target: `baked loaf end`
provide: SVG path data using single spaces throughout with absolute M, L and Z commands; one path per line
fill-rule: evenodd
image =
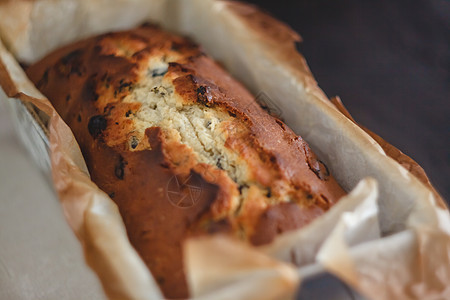
M 270 115 L 258 105 L 253 96 L 190 40 L 166 32 L 149 24 L 128 31 L 105 34 L 85 40 L 58 50 L 28 68 L 27 73 L 36 86 L 51 100 L 55 108 L 73 131 L 83 153 L 93 181 L 117 203 L 125 224 L 130 240 L 152 272 L 167 298 L 187 297 L 188 293 L 183 271 L 181 245 L 187 236 L 220 232 L 234 235 L 255 245 L 269 243 L 277 234 L 303 226 L 329 209 L 344 193 L 322 162 L 317 159 L 306 143 L 281 121 Z

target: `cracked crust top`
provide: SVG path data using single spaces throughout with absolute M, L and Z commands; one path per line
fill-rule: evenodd
M 269 243 L 277 234 L 303 226 L 326 211 L 345 193 L 329 173 L 327 168 L 312 152 L 306 143 L 280 120 L 270 115 L 258 105 L 253 96 L 190 40 L 166 32 L 153 25 L 147 24 L 132 30 L 102 35 L 79 42 L 56 51 L 27 69 L 28 76 L 51 101 L 61 116 L 72 129 L 83 153 L 93 181 L 117 203 L 124 220 L 130 240 L 151 270 L 166 296 L 175 298 L 186 297 L 188 293 L 182 269 L 181 246 L 183 239 L 190 235 L 221 232 L 235 235 L 256 245 Z

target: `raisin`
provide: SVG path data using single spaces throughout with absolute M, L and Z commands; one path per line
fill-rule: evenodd
M 247 189 L 249 186 L 245 184 L 242 185 L 241 184 L 238 188 L 240 194 L 242 194 L 242 190 L 245 189 Z
M 200 95 L 204 95 L 206 92 L 207 91 L 205 86 L 201 86 L 197 88 L 197 93 Z
M 107 125 L 107 120 L 101 115 L 98 115 L 91 117 L 88 124 L 88 128 L 89 132 L 94 139 L 101 135 L 104 130 L 106 129 Z
M 61 75 L 68 76 L 75 74 L 79 76 L 82 76 L 85 70 L 84 69 L 82 62 L 81 57 L 83 53 L 83 50 L 79 49 L 71 52 L 64 56 L 59 62 L 56 66 L 58 71 Z
M 119 85 L 118 92 L 120 93 L 126 88 L 128 88 L 129 91 L 131 88 L 132 83 L 130 82 L 124 82 L 124 81 L 122 78 L 119 83 Z M 116 97 L 116 92 L 115 95 Z
M 96 79 L 97 75 L 95 74 L 88 78 L 84 86 L 82 94 L 83 99 L 89 100 L 92 101 L 97 101 L 99 97 L 99 96 L 96 91 L 97 83 Z
M 138 146 L 139 142 L 137 138 L 134 136 L 132 136 L 131 139 L 130 144 L 132 149 L 134 149 Z
M 229 115 L 232 117 L 236 117 L 236 114 L 230 111 L 228 111 Z
M 155 69 L 151 70 L 150 74 L 151 74 L 152 77 L 156 77 L 163 76 L 167 73 L 168 69 L 166 68 L 161 68 L 159 69 Z
M 223 170 L 223 167 L 221 162 L 221 158 L 219 157 L 217 161 L 216 165 L 219 169 Z
M 197 101 L 201 102 L 203 104 L 207 107 L 210 107 L 211 103 L 212 105 L 211 96 L 209 96 L 209 88 L 204 86 L 199 86 L 196 91 L 197 93 Z
M 75 50 L 69 53 L 62 58 L 61 57 L 61 62 L 64 64 L 68 64 L 72 62 L 81 56 L 83 52 L 81 49 L 77 49 L 79 50 Z
M 127 163 L 128 162 L 125 162 L 122 156 L 120 156 L 119 163 L 116 165 L 115 170 L 115 175 L 118 179 L 122 180 L 124 179 L 125 171 L 124 169 Z

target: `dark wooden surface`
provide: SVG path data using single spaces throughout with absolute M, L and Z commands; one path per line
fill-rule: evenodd
M 302 36 L 304 41 L 299 45 L 299 49 L 305 56 L 312 71 L 321 87 L 329 97 L 339 95 L 350 112 L 358 122 L 375 132 L 418 162 L 425 170 L 436 188 L 449 203 L 450 199 L 450 1 L 446 0 L 316 0 L 262 1 L 251 0 L 247 2 L 255 3 L 279 19 L 283 20 Z

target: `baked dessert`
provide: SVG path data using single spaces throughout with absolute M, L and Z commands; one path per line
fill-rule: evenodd
M 181 250 L 183 240 L 192 235 L 219 233 L 230 234 L 256 245 L 268 243 L 278 234 L 301 227 L 325 212 L 345 193 L 330 174 L 326 166 L 316 157 L 307 144 L 279 119 L 271 115 L 258 105 L 253 96 L 190 40 L 164 31 L 154 25 L 146 24 L 133 30 L 105 34 L 84 40 L 55 51 L 26 70 L 29 77 L 43 94 L 48 97 L 60 115 L 71 128 L 81 148 L 93 181 L 115 201 L 123 218 L 130 241 L 140 254 L 168 298 L 180 298 L 188 296 L 183 270 Z

